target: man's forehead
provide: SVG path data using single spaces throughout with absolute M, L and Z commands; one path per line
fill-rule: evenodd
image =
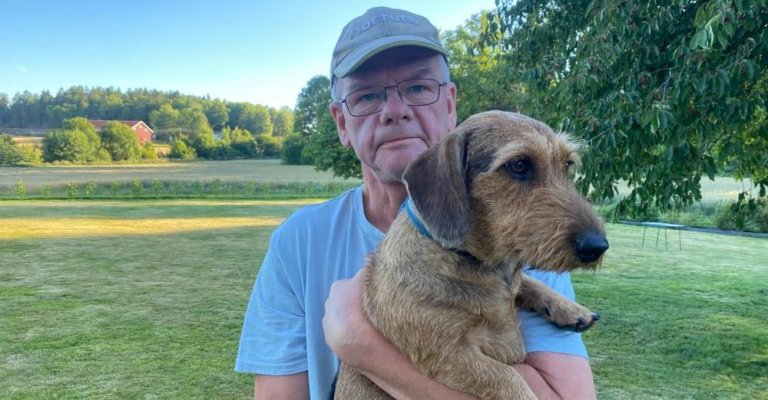
M 373 58 L 353 73 L 344 79 L 348 88 L 375 85 L 379 85 L 375 80 L 384 74 L 386 79 L 391 77 L 400 80 L 420 78 L 442 79 L 440 69 L 439 59 L 441 55 L 433 53 L 419 57 L 404 57 L 397 53 L 390 53 L 388 58 L 386 54 L 382 53 L 375 58 Z

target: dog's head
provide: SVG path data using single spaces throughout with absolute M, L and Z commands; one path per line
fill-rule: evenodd
M 608 245 L 602 222 L 590 205 L 573 186 L 572 169 L 579 164 L 578 145 L 566 135 L 555 133 L 544 123 L 519 114 L 495 111 L 472 115 L 444 140 L 427 151 L 411 163 L 403 175 L 416 212 L 433 238 L 445 247 L 466 251 L 488 264 L 529 264 L 537 268 L 559 271 L 598 266 Z

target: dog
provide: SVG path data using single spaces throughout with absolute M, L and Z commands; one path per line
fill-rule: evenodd
M 471 116 L 443 140 L 415 159 L 402 174 L 410 197 L 374 253 L 368 257 L 364 280 L 363 308 L 371 323 L 425 374 L 452 388 L 486 399 L 533 399 L 537 398 L 520 375 L 510 366 L 524 361 L 525 351 L 515 308 L 532 309 L 560 327 L 575 331 L 587 330 L 600 317 L 521 272 L 526 264 L 545 270 L 561 272 L 579 268 L 596 269 L 608 247 L 603 224 L 590 205 L 575 188 L 572 181 L 573 169 L 579 164 L 578 145 L 565 134 L 555 133 L 544 123 L 517 113 L 490 111 Z M 335 399 L 387 399 L 391 398 L 363 375 L 342 362 L 336 385 Z

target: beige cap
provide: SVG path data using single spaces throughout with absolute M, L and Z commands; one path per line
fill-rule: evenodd
M 403 46 L 417 46 L 430 49 L 447 57 L 448 53 L 440 41 L 438 30 L 424 17 L 402 10 L 383 7 L 376 7 L 368 10 L 365 14 L 352 20 L 344 28 L 334 50 L 331 65 L 331 77 L 341 78 L 346 77 L 374 55 L 391 48 Z

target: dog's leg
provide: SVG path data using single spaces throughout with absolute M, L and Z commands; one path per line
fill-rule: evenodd
M 600 316 L 581 305 L 571 301 L 542 283 L 533 278 L 521 273 L 521 283 L 515 299 L 516 306 L 521 309 L 530 309 L 540 314 L 553 323 L 562 328 L 577 332 L 581 332 L 590 328 L 596 321 L 600 319 Z

